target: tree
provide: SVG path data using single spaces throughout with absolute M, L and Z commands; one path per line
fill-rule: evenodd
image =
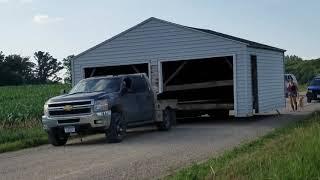
M 287 55 L 286 54 L 285 59 L 286 62 L 291 61 L 302 61 L 304 60 L 300 57 L 295 55 Z
M 25 84 L 31 81 L 34 79 L 33 68 L 35 64 L 31 62 L 29 57 L 23 57 L 20 55 L 15 54 L 6 56 L 1 52 L 0 53 L 0 85 L 14 85 Z
M 0 52 L 0 85 L 5 85 L 6 78 L 5 80 L 7 70 L 4 65 L 3 63 L 5 58 L 5 56 L 1 50 Z
M 319 74 L 320 74 L 320 59 L 307 60 L 303 60 L 303 59 L 297 56 L 293 55 L 289 56 L 286 56 L 285 59 L 285 72 L 294 74 L 299 82 L 299 83 L 303 84 L 307 83 L 315 76 Z
M 2 63 L 5 57 L 5 56 L 1 50 L 0 52 L 0 63 Z
M 6 66 L 6 67 L 10 69 L 10 71 L 14 73 L 19 75 L 23 81 L 25 83 L 32 80 L 34 78 L 33 69 L 35 65 L 33 62 L 31 62 L 29 57 L 23 57 L 19 55 L 15 54 L 11 55 L 9 55 L 5 57 L 4 63 Z
M 56 82 L 62 79 L 58 77 L 57 74 L 63 68 L 61 64 L 58 60 L 54 58 L 47 52 L 46 52 L 39 51 L 34 53 L 34 57 L 37 63 L 36 71 L 37 75 L 37 80 L 41 83 L 45 83 L 50 80 Z
M 67 57 L 63 59 L 63 65 L 66 70 L 64 81 L 66 83 L 71 83 L 72 79 L 71 66 L 71 59 L 75 57 L 74 55 L 71 55 L 67 56 Z

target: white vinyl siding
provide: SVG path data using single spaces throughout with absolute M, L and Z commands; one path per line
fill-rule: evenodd
M 262 49 L 248 48 L 249 55 L 257 55 L 257 61 L 258 83 L 258 90 L 259 108 L 260 112 L 268 112 L 281 109 L 285 107 L 284 86 L 284 67 L 283 58 L 284 54 L 283 52 L 279 52 L 267 50 Z
M 192 29 L 153 18 L 148 20 L 128 30 L 112 39 L 105 42 L 81 54 L 74 59 L 73 70 L 73 83 L 75 84 L 83 78 L 83 69 L 87 67 L 109 66 L 142 63 L 150 63 L 151 75 L 151 82 L 154 90 L 158 91 L 159 85 L 159 61 L 165 61 L 186 60 L 224 56 L 235 56 L 236 82 L 236 91 L 235 104 L 237 116 L 252 116 L 251 79 L 250 74 L 250 62 L 247 45 L 242 43 Z

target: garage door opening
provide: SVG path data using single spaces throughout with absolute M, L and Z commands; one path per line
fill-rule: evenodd
M 126 74 L 145 73 L 149 78 L 149 64 L 147 63 L 144 63 L 140 64 L 125 65 L 113 66 L 109 66 L 97 67 L 85 68 L 84 71 L 85 78 L 97 76 L 117 75 Z
M 191 102 L 196 103 L 202 103 L 229 104 L 231 110 L 233 107 L 234 102 L 233 73 L 233 56 L 224 56 L 226 57 L 221 57 L 191 60 L 171 61 L 163 62 L 161 63 L 162 71 L 162 82 L 160 86 L 163 92 L 158 95 L 158 99 L 177 99 L 180 104 Z

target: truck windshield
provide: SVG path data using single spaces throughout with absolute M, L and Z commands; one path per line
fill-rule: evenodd
M 75 86 L 73 87 L 69 93 L 70 94 L 82 93 L 99 92 L 104 92 L 108 93 L 117 92 L 120 90 L 121 79 L 119 78 L 99 78 L 97 79 L 85 79 L 81 81 Z
M 320 79 L 313 79 L 310 84 L 312 86 L 320 86 Z

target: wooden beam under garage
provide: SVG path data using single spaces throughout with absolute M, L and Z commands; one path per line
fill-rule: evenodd
M 174 85 L 166 86 L 163 88 L 167 91 L 187 90 L 198 89 L 208 88 L 224 86 L 232 86 L 233 84 L 233 80 L 224 80 L 220 81 L 214 81 L 199 83 L 184 84 L 180 85 Z

